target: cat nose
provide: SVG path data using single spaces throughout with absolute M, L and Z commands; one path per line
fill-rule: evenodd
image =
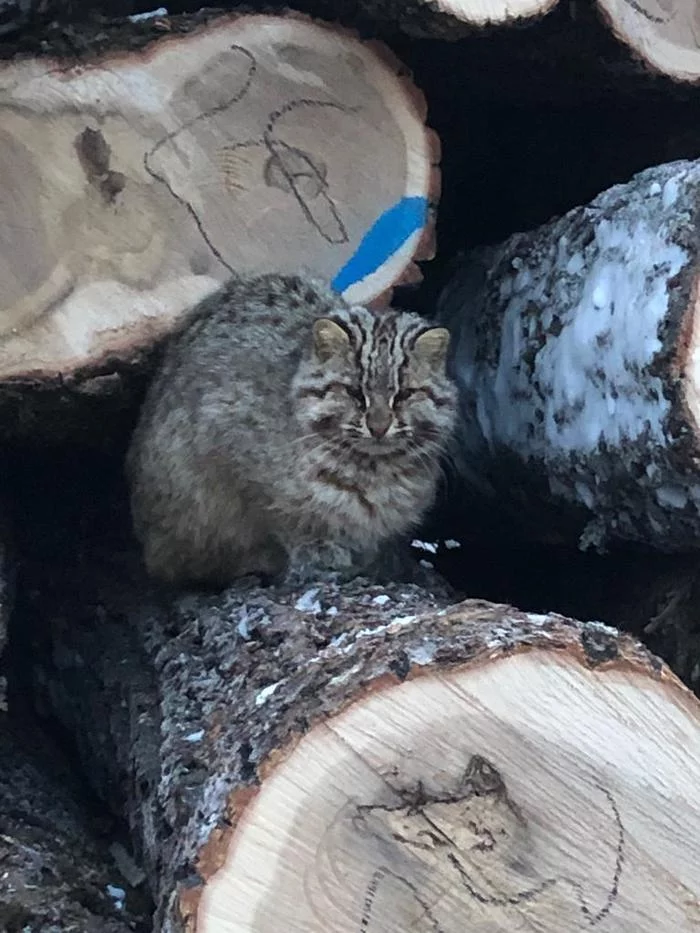
M 392 414 L 389 408 L 384 406 L 374 406 L 369 409 L 366 418 L 367 426 L 372 436 L 379 439 L 385 436 L 392 422 Z

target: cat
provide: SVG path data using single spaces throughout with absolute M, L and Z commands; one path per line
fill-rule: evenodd
M 152 577 L 169 584 L 223 587 L 245 575 L 301 582 L 328 571 L 349 577 L 373 565 L 382 547 L 413 530 L 434 501 L 441 470 L 441 457 L 455 430 L 458 392 L 444 369 L 450 333 L 414 314 L 392 309 L 376 312 L 349 303 L 319 280 L 294 275 L 268 274 L 252 277 L 235 277 L 202 301 L 183 330 L 173 338 L 146 395 L 126 461 L 134 530 L 142 546 L 146 568 Z

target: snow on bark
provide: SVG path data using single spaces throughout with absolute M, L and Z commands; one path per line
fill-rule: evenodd
M 699 251 L 700 163 L 683 161 L 652 168 L 534 231 L 517 234 L 501 245 L 468 255 L 441 296 L 439 315 L 455 334 L 453 367 L 461 388 L 463 409 L 462 452 L 467 462 L 476 458 L 496 477 L 504 461 L 518 461 L 533 479 L 545 475 L 551 496 L 578 508 L 582 524 L 588 519 L 581 543 L 603 544 L 610 538 L 631 539 L 673 551 L 700 544 L 700 360 L 696 320 Z

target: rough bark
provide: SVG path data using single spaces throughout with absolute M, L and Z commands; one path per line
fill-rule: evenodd
M 439 186 L 437 137 L 424 127 L 425 103 L 400 64 L 383 45 L 362 42 L 352 33 L 291 14 L 284 16 L 231 15 L 193 24 L 180 36 L 164 20 L 161 40 L 136 51 L 129 44 L 85 61 L 26 59 L 7 63 L 0 72 L 0 104 L 3 114 L 0 142 L 2 226 L 13 231 L 0 252 L 0 275 L 4 284 L 0 322 L 0 395 L 14 397 L 36 386 L 60 391 L 67 400 L 80 393 L 102 397 L 120 392 L 125 376 L 140 369 L 159 339 L 176 329 L 188 309 L 234 271 L 306 270 L 326 277 L 351 300 L 384 303 L 393 285 L 421 278 L 414 260 L 429 258 L 433 250 L 433 210 Z
M 641 542 L 673 552 L 700 545 L 700 383 L 696 360 L 700 338 L 697 327 L 700 202 L 700 162 L 678 162 L 650 169 L 537 230 L 514 236 L 500 246 L 465 257 L 441 296 L 439 315 L 455 335 L 453 368 L 462 390 L 463 421 L 460 442 L 464 463 L 482 471 L 502 500 L 533 517 L 544 499 L 550 504 L 531 531 L 546 538 L 564 515 L 585 545 L 601 546 L 615 538 Z
M 35 722 L 19 728 L 2 712 L 0 719 L 0 926 L 4 933 L 122 933 L 147 929 L 146 917 L 125 904 L 128 887 L 102 847 L 96 842 L 93 831 L 71 792 L 73 785 L 54 748 L 50 757 L 46 752 L 47 739 L 37 736 Z M 40 741 L 45 745 L 39 758 L 27 748 Z
M 698 812 L 691 813 L 700 760 L 692 750 L 679 766 L 658 737 L 678 728 L 687 749 L 697 748 L 700 726 L 696 701 L 653 656 L 610 628 L 473 601 L 448 609 L 449 596 L 408 585 L 324 584 L 304 592 L 240 587 L 217 596 L 189 595 L 172 602 L 155 593 L 134 573 L 131 555 L 103 557 L 88 547 L 77 567 L 46 574 L 27 619 L 42 636 L 32 647 L 38 694 L 75 738 L 93 786 L 127 818 L 154 892 L 158 933 L 224 930 L 218 918 L 235 916 L 241 930 L 275 931 L 294 917 L 299 928 L 312 928 L 320 916 L 335 929 L 401 930 L 408 927 L 452 933 L 477 916 L 497 930 L 512 929 L 513 915 L 527 903 L 541 931 L 584 930 L 610 913 L 624 929 L 637 896 L 645 903 L 636 919 L 639 931 L 692 930 L 682 904 L 698 894 L 695 874 Z M 663 877 L 675 878 L 681 893 L 658 889 L 622 841 L 627 830 L 646 848 L 662 839 Z M 409 845 L 433 819 L 462 833 L 453 850 L 425 859 Z M 623 767 L 613 751 L 632 745 L 654 758 L 642 770 L 653 777 L 643 829 L 633 798 L 643 771 Z M 582 840 L 563 816 L 582 793 L 593 816 L 594 838 Z M 555 778 L 545 772 L 562 753 L 567 763 Z M 491 852 L 489 832 L 508 838 L 508 845 Z M 634 882 L 636 874 L 659 899 L 654 903 Z M 262 842 L 258 833 L 268 805 L 269 833 Z M 673 785 L 673 811 L 658 792 Z M 375 736 L 378 744 L 364 749 L 357 735 Z M 397 846 L 395 821 L 404 819 L 403 843 Z M 586 751 L 568 758 L 565 749 L 582 743 Z M 671 818 L 679 831 L 675 841 L 665 828 Z M 570 846 L 587 853 L 579 864 Z M 502 708 L 501 698 L 510 696 L 514 707 Z M 551 819 L 567 827 L 559 837 Z M 546 802 L 531 789 L 543 786 Z M 484 862 L 469 852 L 487 851 Z M 594 736 L 610 728 L 602 744 Z M 463 707 L 455 697 L 473 696 Z

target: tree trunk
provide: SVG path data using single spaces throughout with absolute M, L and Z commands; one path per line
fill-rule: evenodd
M 350 32 L 292 14 L 286 16 L 238 15 L 191 18 L 188 31 L 178 35 L 164 19 L 162 31 L 171 35 L 137 50 L 118 32 L 110 51 L 82 62 L 27 59 L 11 62 L 0 73 L 0 104 L 4 112 L 0 140 L 0 226 L 13 232 L 0 251 L 0 278 L 4 284 L 0 317 L 0 399 L 38 388 L 71 389 L 97 398 L 121 391 L 124 373 L 141 367 L 157 340 L 176 329 L 185 312 L 235 271 L 310 271 L 327 278 L 352 301 L 386 303 L 395 284 L 421 278 L 415 261 L 433 255 L 433 211 L 439 188 L 438 139 L 425 126 L 425 102 L 398 61 L 380 43 L 362 42 Z
M 146 929 L 145 918 L 125 905 L 128 887 L 96 841 L 70 790 L 71 780 L 61 769 L 55 748 L 51 757 L 46 752 L 46 739 L 37 736 L 35 723 L 20 730 L 2 713 L 0 720 L 0 928 L 6 933 L 121 933 Z M 26 747 L 40 742 L 44 745 L 39 758 Z
M 689 933 L 698 924 L 700 815 L 696 790 L 700 775 L 700 706 L 656 658 L 611 628 L 474 601 L 449 607 L 447 596 L 410 585 L 324 584 L 299 592 L 240 586 L 218 596 L 188 595 L 168 605 L 129 570 L 130 559 L 99 558 L 94 548 L 78 568 L 46 576 L 34 606 L 36 627 L 48 640 L 33 647 L 39 690 L 78 742 L 86 771 L 101 794 L 126 815 L 154 890 L 157 933 L 300 930 L 456 932 L 471 927 L 507 932 L 524 919 L 543 933 L 583 930 L 605 922 L 610 931 Z
M 529 500 L 534 515 L 542 488 L 559 514 L 563 505 L 573 511 L 569 517 L 584 546 L 616 538 L 637 541 L 674 552 L 700 545 L 700 381 L 696 363 L 700 338 L 697 326 L 700 246 L 700 162 L 677 162 L 643 171 L 628 183 L 604 192 L 592 202 L 532 232 L 515 235 L 499 247 L 467 257 L 441 296 L 439 317 L 450 326 L 455 336 L 453 368 L 462 390 L 463 420 L 460 442 L 464 463 L 481 466 L 497 492 L 519 510 Z M 532 531 L 544 537 L 551 532 L 555 519 L 540 515 Z

